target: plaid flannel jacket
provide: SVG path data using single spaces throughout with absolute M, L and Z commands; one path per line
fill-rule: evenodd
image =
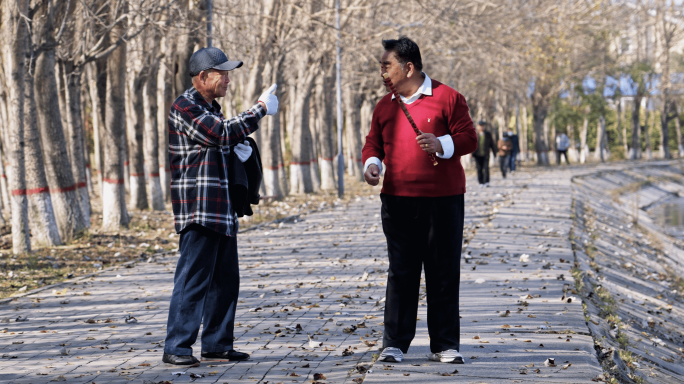
M 258 122 L 265 114 L 264 108 L 259 104 L 232 118 L 226 120 L 221 112 L 219 104 L 214 101 L 210 105 L 193 86 L 176 99 L 171 108 L 168 121 L 169 135 L 169 152 L 172 175 L 171 182 L 171 190 L 176 232 L 180 233 L 189 224 L 196 223 L 222 234 L 233 236 L 237 233 L 238 227 L 237 217 L 230 204 L 228 185 L 228 165 L 227 160 L 232 146 L 242 141 L 250 134 L 258 129 Z

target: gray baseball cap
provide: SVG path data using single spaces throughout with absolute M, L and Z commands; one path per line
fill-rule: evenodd
M 209 47 L 205 48 L 202 48 L 195 52 L 193 54 L 190 58 L 189 67 L 190 76 L 196 76 L 202 71 L 209 69 L 225 70 L 229 71 L 241 67 L 244 63 L 241 61 L 229 61 L 224 52 L 215 47 Z

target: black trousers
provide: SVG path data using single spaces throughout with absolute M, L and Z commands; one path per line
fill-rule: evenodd
M 382 206 L 381 216 L 388 247 L 389 267 L 384 318 L 385 327 L 383 343 L 383 347 L 396 347 L 406 353 L 415 335 L 419 297 L 421 270 L 424 265 L 427 294 L 427 320 L 431 352 L 440 352 L 450 349 L 459 349 L 460 341 L 459 300 L 460 268 L 464 219 L 464 195 L 441 197 L 403 197 L 381 194 Z
M 511 155 L 500 155 L 499 158 L 499 165 L 501 173 L 503 178 L 506 178 L 506 172 L 509 165 L 509 156 Z
M 561 155 L 563 155 L 567 164 L 570 165 L 568 158 L 567 151 L 568 150 L 562 150 L 564 151 L 558 150 L 557 149 L 556 154 L 557 164 L 560 165 L 561 163 Z
M 489 182 L 489 156 L 482 156 L 484 157 L 473 155 L 474 160 L 475 159 L 479 184 L 484 184 Z

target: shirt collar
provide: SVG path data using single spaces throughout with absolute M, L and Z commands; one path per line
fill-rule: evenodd
M 187 91 L 194 99 L 196 103 L 205 105 L 209 109 L 213 108 L 215 111 L 219 112 L 221 111 L 221 107 L 219 103 L 215 100 L 214 100 L 210 103 L 207 102 L 205 98 L 201 95 L 197 89 L 193 86 Z
M 406 102 L 406 100 L 414 100 L 420 97 L 421 94 L 428 96 L 432 96 L 432 81 L 426 73 L 422 72 L 426 76 L 423 82 L 416 92 L 412 96 L 408 98 L 402 97 L 402 101 Z M 392 94 L 392 101 L 396 97 Z

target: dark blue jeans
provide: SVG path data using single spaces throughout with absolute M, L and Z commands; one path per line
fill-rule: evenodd
M 192 355 L 192 346 L 196 341 L 201 322 L 204 324 L 201 339 L 202 352 L 222 352 L 233 349 L 233 335 L 235 314 L 239 288 L 239 269 L 236 237 L 225 236 L 197 224 L 192 224 L 181 232 L 179 244 L 180 256 L 174 278 L 174 288 L 171 299 L 167 327 L 167 334 L 164 351 L 168 354 L 179 355 Z
M 516 169 L 516 164 L 517 152 L 511 152 L 511 154 L 509 156 L 509 170 L 511 171 L 515 171 Z

